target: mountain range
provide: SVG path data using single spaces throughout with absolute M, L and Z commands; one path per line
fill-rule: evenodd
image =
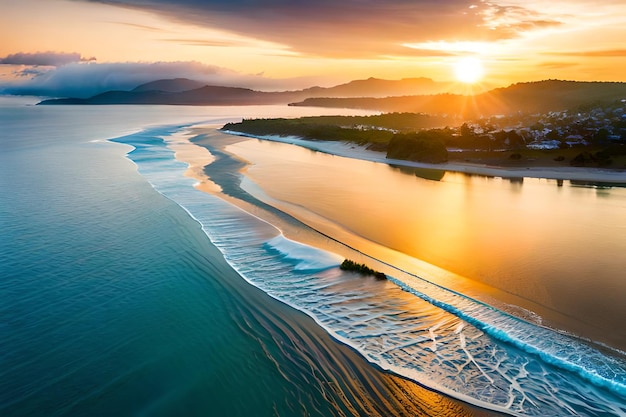
M 534 113 L 546 113 L 552 111 L 574 110 L 586 107 L 610 103 L 620 100 L 626 104 L 626 83 L 616 82 L 584 82 L 553 80 L 540 81 L 514 84 L 503 88 L 498 88 L 474 95 L 445 94 L 402 96 L 378 98 L 371 97 L 357 98 L 310 98 L 290 105 L 302 106 L 369 109 L 385 112 L 403 112 L 456 115 L 465 118 L 473 118 L 500 114 L 505 115 L 519 112 Z
M 373 78 L 358 80 L 328 88 L 316 87 L 293 91 L 267 92 L 238 87 L 210 86 L 197 81 L 182 78 L 158 80 L 141 85 L 129 91 L 109 91 L 86 99 L 70 98 L 44 100 L 38 104 L 47 105 L 69 104 L 90 105 L 127 104 L 192 105 L 240 105 L 285 104 L 305 106 L 366 109 L 387 112 L 407 112 L 456 115 L 468 118 L 499 114 L 509 114 L 517 112 L 542 112 L 569 110 L 584 106 L 626 99 L 626 83 L 612 82 L 584 82 L 551 80 L 513 84 L 507 87 L 493 89 L 476 95 L 464 95 L 445 93 L 449 85 L 426 78 L 414 78 L 398 80 L 385 80 Z
M 371 78 L 364 80 L 358 80 L 328 88 L 320 87 L 313 87 L 302 90 L 273 92 L 258 91 L 246 88 L 205 85 L 197 81 L 182 78 L 158 80 L 141 85 L 129 91 L 108 91 L 86 99 L 78 98 L 68 98 L 44 100 L 40 104 L 151 104 L 188 105 L 244 105 L 267 104 L 285 104 L 315 97 L 385 97 L 397 95 L 437 94 L 446 90 L 447 84 L 439 83 L 427 78 L 413 78 L 398 80 L 386 80 Z

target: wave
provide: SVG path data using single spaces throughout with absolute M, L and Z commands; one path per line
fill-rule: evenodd
M 330 268 L 339 266 L 343 259 L 339 256 L 330 252 L 321 250 L 289 239 L 281 234 L 265 243 L 266 248 L 271 251 L 273 250 L 279 253 L 283 259 L 294 263 L 294 270 L 311 272 L 316 271 L 322 271 Z
M 620 357 L 607 356 L 581 341 L 522 320 L 458 293 L 413 276 L 400 280 L 391 274 L 386 282 L 363 278 L 335 267 L 342 261 L 338 255 L 287 239 L 275 227 L 213 195 L 194 189 L 196 180 L 183 176 L 188 164 L 176 160 L 167 138 L 184 129 L 184 125 L 151 129 L 114 140 L 134 146 L 128 156 L 157 191 L 178 204 L 200 223 L 207 236 L 242 277 L 271 296 L 306 313 L 336 338 L 359 352 L 372 363 L 434 389 L 474 404 L 514 415 L 624 415 L 626 411 L 626 362 Z

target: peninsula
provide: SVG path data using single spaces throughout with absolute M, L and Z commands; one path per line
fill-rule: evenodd
M 572 111 L 497 116 L 469 121 L 436 115 L 416 113 L 393 113 L 370 116 L 325 116 L 294 119 L 255 119 L 226 124 L 221 130 L 231 133 L 296 144 L 327 153 L 408 167 L 461 172 L 510 178 L 532 177 L 617 184 L 626 184 L 626 106 L 622 100 L 618 100 Z

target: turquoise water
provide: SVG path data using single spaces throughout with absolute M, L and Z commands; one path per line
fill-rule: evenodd
M 249 285 L 225 261 L 195 220 L 178 204 L 156 192 L 124 155 L 132 148 L 104 140 L 127 135 L 151 125 L 207 120 L 208 109 L 151 107 L 53 108 L 4 105 L 0 110 L 0 236 L 0 416 L 234 416 L 429 415 L 466 415 L 467 407 L 375 370 L 352 350 L 333 341 L 313 320 Z M 213 109 L 215 121 L 235 119 L 240 112 L 277 111 L 277 109 Z M 172 157 L 153 136 L 134 136 L 148 140 L 166 160 Z
M 0 249 L 0 318 L 1 362 L 0 413 L 4 415 L 398 415 L 463 415 L 469 408 L 377 371 L 354 352 L 372 363 L 469 403 L 515 415 L 624 415 L 626 364 L 575 340 L 522 321 L 489 306 L 414 277 L 411 286 L 393 276 L 389 282 L 362 279 L 336 269 L 341 257 L 286 239 L 278 229 L 212 195 L 194 189 L 195 180 L 184 176 L 186 165 L 174 158 L 172 135 L 188 130 L 184 125 L 194 120 L 208 120 L 205 109 L 162 109 L 135 107 L 134 121 L 123 107 L 59 109 L 19 108 L 4 112 L 2 166 L 2 239 Z M 221 178 L 237 177 L 229 164 L 224 164 Z M 237 181 L 219 184 L 234 195 Z M 225 109 L 212 119 L 217 123 L 230 117 Z M 347 345 L 335 344 L 322 329 Z M 320 327 L 297 310 L 306 312 Z
M 247 279 L 269 294 L 307 313 L 338 339 L 355 348 L 373 363 L 441 391 L 481 406 L 517 415 L 562 415 L 564 409 L 568 414 L 595 415 L 619 415 L 624 412 L 622 399 L 626 394 L 626 363 L 621 359 L 607 356 L 582 342 L 518 319 L 482 303 L 415 277 L 408 284 L 391 276 L 391 283 L 357 283 L 335 268 L 341 260 L 326 252 L 289 241 L 270 225 L 192 187 L 194 181 L 183 176 L 186 165 L 173 159 L 173 150 L 168 152 L 167 144 L 176 142 L 161 130 L 140 138 L 136 135 L 118 139 L 136 147 L 128 156 L 139 165 L 140 172 L 160 191 L 186 208 L 204 227 L 207 233 L 233 266 Z M 206 170 L 227 194 L 237 195 L 228 176 L 222 177 L 212 170 Z M 228 157 L 213 150 L 221 166 Z M 165 141 L 151 141 L 150 137 L 166 137 Z

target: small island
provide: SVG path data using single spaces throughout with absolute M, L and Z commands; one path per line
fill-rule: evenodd
M 386 280 L 387 276 L 382 272 L 376 271 L 370 268 L 364 264 L 360 264 L 349 259 L 345 259 L 340 266 L 341 271 L 342 270 L 356 272 L 364 276 L 374 276 L 378 280 Z

